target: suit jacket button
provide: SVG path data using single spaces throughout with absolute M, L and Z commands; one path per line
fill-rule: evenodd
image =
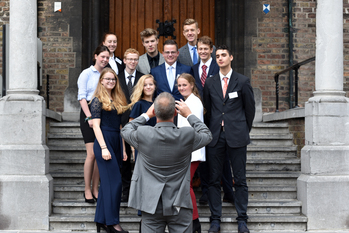
M 224 115 L 224 113 L 221 114 Z
M 225 106 L 225 103 L 223 103 L 223 106 Z

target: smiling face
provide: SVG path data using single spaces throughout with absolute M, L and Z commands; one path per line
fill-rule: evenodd
M 201 42 L 198 42 L 197 44 L 197 48 L 199 56 L 203 63 L 206 63 L 209 59 L 211 56 L 212 51 L 213 53 L 213 48 L 210 48 L 210 46 Z
M 148 78 L 144 80 L 143 93 L 144 97 L 152 97 L 155 90 L 155 86 L 154 82 L 152 78 Z
M 201 29 L 197 28 L 196 23 L 195 23 L 188 25 L 184 25 L 183 28 L 183 34 L 189 43 L 190 45 L 194 46 L 196 43 L 199 33 L 200 35 L 200 30 Z
M 162 53 L 167 64 L 171 66 L 171 65 L 175 63 L 178 57 L 179 53 L 177 49 L 177 47 L 178 46 L 169 44 L 164 46 L 164 50 L 163 53 Z
M 101 83 L 105 88 L 108 92 L 112 92 L 110 91 L 115 87 L 116 83 L 116 78 L 113 73 L 109 72 L 105 73 L 103 77 L 101 79 Z
M 105 41 L 103 41 L 103 45 L 107 47 L 108 47 L 108 48 L 112 54 L 113 52 L 114 54 L 115 49 L 116 51 L 117 45 L 117 39 L 115 35 L 111 34 L 109 34 L 108 36 L 107 34 Z
M 132 73 L 133 73 L 137 66 L 139 61 L 138 62 L 139 56 L 139 55 L 135 53 L 128 53 L 124 59 L 124 61 L 126 68 L 127 72 Z
M 231 63 L 233 60 L 233 55 L 229 55 L 229 52 L 226 50 L 222 49 L 218 49 L 216 52 L 216 60 L 220 69 L 230 68 L 231 67 Z
M 102 69 L 108 64 L 109 60 L 109 56 L 110 56 L 108 51 L 104 51 L 100 53 L 98 54 L 99 55 L 95 54 L 95 68 L 98 70 Z
M 185 99 L 190 96 L 190 95 L 193 91 L 194 86 L 191 84 L 184 78 L 179 77 L 177 80 L 178 89 L 180 93 L 184 98 Z
M 159 42 L 158 38 L 155 37 L 155 35 L 151 35 L 153 36 L 150 36 L 146 38 L 145 37 L 142 43 L 146 50 L 149 55 L 156 55 L 158 51 L 158 42 Z

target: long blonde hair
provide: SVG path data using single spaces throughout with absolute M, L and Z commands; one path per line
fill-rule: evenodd
M 109 68 L 104 68 L 100 75 L 99 81 L 96 89 L 94 93 L 94 97 L 97 97 L 102 104 L 102 109 L 107 111 L 111 111 L 112 109 L 116 109 L 119 115 L 120 114 L 124 112 L 128 109 L 127 102 L 126 98 L 120 86 L 119 80 L 116 74 L 113 69 Z M 106 73 L 112 73 L 114 76 L 116 80 L 115 85 L 111 92 L 111 96 L 109 98 L 109 95 L 107 91 L 101 82 L 104 77 Z M 111 97 L 112 101 L 110 99 Z
M 147 75 L 143 75 L 138 81 L 135 87 L 134 86 L 133 92 L 130 98 L 131 100 L 130 107 L 134 106 L 133 105 L 144 97 L 144 91 L 143 93 L 144 87 L 145 80 L 149 78 L 152 79 L 153 82 L 155 86 L 154 94 L 156 90 L 156 82 L 154 78 L 151 74 L 145 74 Z

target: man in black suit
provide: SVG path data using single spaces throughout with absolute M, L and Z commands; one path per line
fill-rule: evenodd
M 128 104 L 131 102 L 130 97 L 132 93 L 133 88 L 143 74 L 135 69 L 138 65 L 139 57 L 139 52 L 132 48 L 130 48 L 125 51 L 123 60 L 125 65 L 125 69 L 119 73 L 118 77 L 120 82 L 121 87 L 126 97 Z M 129 145 L 125 142 L 126 151 L 127 155 L 127 160 L 123 162 L 121 170 L 122 178 L 122 184 L 123 188 L 121 202 L 127 202 L 128 200 L 131 178 L 131 164 L 130 160 L 132 151 Z M 122 115 L 122 121 L 121 119 L 122 126 L 126 125 L 129 121 L 130 109 Z
M 197 88 L 201 97 L 203 98 L 203 88 L 206 80 L 211 77 L 215 75 L 219 72 L 219 67 L 216 61 L 212 59 L 211 55 L 213 51 L 213 43 L 211 38 L 207 36 L 203 36 L 197 40 L 197 45 L 198 53 L 201 61 L 192 67 L 192 72 L 195 79 Z M 229 160 L 227 158 L 223 169 L 222 180 L 222 184 L 224 192 L 223 202 L 234 203 L 234 193 L 232 187 L 233 186 L 231 169 L 229 164 Z M 202 195 L 199 200 L 200 204 L 208 204 L 208 195 L 209 171 L 207 162 L 202 162 L 199 166 L 199 170 L 201 183 Z
M 235 207 L 238 214 L 238 233 L 249 233 L 246 223 L 248 218 L 247 214 L 248 194 L 248 189 L 246 181 L 246 158 L 247 146 L 250 142 L 249 132 L 250 132 L 255 113 L 255 104 L 253 90 L 249 78 L 232 70 L 231 65 L 233 57 L 227 46 L 224 45 L 217 48 L 216 55 L 216 59 L 220 70 L 218 74 L 206 80 L 204 88 L 204 106 L 207 111 L 205 119 L 206 124 L 212 132 L 213 140 L 206 146 L 207 154 L 206 162 L 208 162 L 210 174 L 209 188 L 208 192 L 211 215 L 210 219 L 211 223 L 208 233 L 216 233 L 220 232 L 220 220 L 222 208 L 221 198 L 220 181 L 225 157 L 228 156 L 232 167 L 235 182 L 234 186 L 235 190 Z

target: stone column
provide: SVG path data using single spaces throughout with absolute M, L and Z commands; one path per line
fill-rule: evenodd
M 51 209 L 51 201 L 53 189 L 52 178 L 48 172 L 49 164 L 48 149 L 45 144 L 45 100 L 38 95 L 37 82 L 37 0 L 10 0 L 10 7 L 11 11 L 10 20 L 10 72 L 9 89 L 6 96 L 0 99 L 0 198 L 0 230 L 49 230 L 49 216 Z
M 298 191 L 298 199 L 302 201 L 302 211 L 308 218 L 308 230 L 340 230 L 348 229 L 349 203 L 349 99 L 345 97 L 345 93 L 343 90 L 343 0 L 317 0 L 316 29 L 317 34 L 316 43 L 316 73 L 315 77 L 316 89 L 313 97 L 309 99 L 305 106 L 305 146 L 302 150 L 301 155 L 301 169 L 302 173 L 297 182 Z

